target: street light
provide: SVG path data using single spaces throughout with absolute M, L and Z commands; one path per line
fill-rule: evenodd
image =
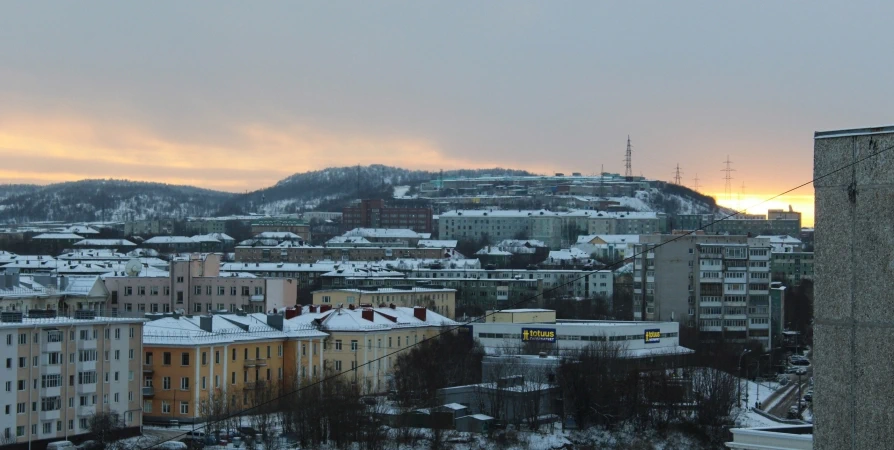
M 741 406 L 741 384 L 742 360 L 745 355 L 752 351 L 745 349 L 740 356 L 738 366 L 738 372 L 737 376 L 739 377 L 737 385 L 737 405 Z

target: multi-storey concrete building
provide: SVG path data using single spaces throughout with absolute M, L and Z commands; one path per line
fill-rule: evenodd
M 372 247 L 329 247 L 302 245 L 285 245 L 281 244 L 273 246 L 260 245 L 252 246 L 236 246 L 235 251 L 235 258 L 236 262 L 259 263 L 267 262 L 288 263 L 314 263 L 321 260 L 344 261 L 372 261 L 391 260 L 401 258 L 432 259 L 444 258 L 447 249 L 452 253 L 452 249 L 380 246 Z
M 89 419 L 98 413 L 118 413 L 125 427 L 138 429 L 142 424 L 139 391 L 143 319 L 98 318 L 88 311 L 71 317 L 55 317 L 55 311 L 46 311 L 39 318 L 34 314 L 24 319 L 21 312 L 5 312 L 0 315 L 0 361 L 5 361 L 0 391 L 0 404 L 6 413 L 0 416 L 0 431 L 8 442 L 43 445 L 52 440 L 69 439 L 89 432 Z
M 576 242 L 579 235 L 590 234 L 648 234 L 666 231 L 664 216 L 653 212 L 605 212 L 589 210 L 578 210 L 566 212 L 558 212 L 543 210 L 456 210 L 440 214 L 438 221 L 440 239 L 472 240 L 477 241 L 487 239 L 491 244 L 507 239 L 528 238 L 542 241 L 554 249 L 567 247 Z
M 256 220 L 251 223 L 251 231 L 252 235 L 257 235 L 266 232 L 288 232 L 293 233 L 299 236 L 305 241 L 309 242 L 311 239 L 310 225 L 306 222 L 298 219 L 266 218 L 267 219 Z
M 813 280 L 814 276 L 814 252 L 793 251 L 787 252 L 779 252 L 773 251 L 771 259 L 771 271 L 773 279 L 777 281 L 782 281 L 794 286 L 800 285 L 803 280 Z
M 342 219 L 342 230 L 346 231 L 358 228 L 399 228 L 410 229 L 419 233 L 432 233 L 432 209 L 428 207 L 406 207 L 387 205 L 383 199 L 364 199 L 353 205 L 343 208 Z
M 232 312 L 239 310 L 250 312 L 262 312 L 296 305 L 298 284 L 294 278 L 259 278 L 252 275 L 236 273 L 220 274 L 220 257 L 216 254 L 194 254 L 186 257 L 177 257 L 171 261 L 170 271 L 148 271 L 144 274 L 129 275 L 122 272 L 102 276 L 110 296 L 107 308 L 111 313 L 126 316 L 140 316 L 148 312 L 165 312 L 202 313 L 225 310 Z
M 698 325 L 703 339 L 721 339 L 734 341 L 759 340 L 767 347 L 772 339 L 769 333 L 770 313 L 769 291 L 770 275 L 770 246 L 768 240 L 738 236 L 683 235 L 641 236 L 641 243 L 636 246 L 633 278 L 634 288 L 634 318 L 646 320 L 672 320 Z
M 814 348 L 813 359 L 816 396 L 813 402 L 814 424 L 814 448 L 818 450 L 845 449 L 872 449 L 892 446 L 894 391 L 890 380 L 885 374 L 890 371 L 894 345 L 890 337 L 894 324 L 894 314 L 891 284 L 894 255 L 891 226 L 894 221 L 893 189 L 894 163 L 891 150 L 894 145 L 894 127 L 885 127 L 822 132 L 815 133 L 814 152 L 814 181 L 816 200 L 815 253 Z
M 729 217 L 724 214 L 717 215 L 713 214 L 682 214 L 675 217 L 674 230 L 702 230 L 708 234 L 743 235 L 748 236 L 771 235 L 785 235 L 796 237 L 800 236 L 801 224 L 801 216 L 799 212 L 776 210 L 770 210 L 769 215 L 751 214 L 739 214 Z
M 433 283 L 445 283 L 451 279 L 474 278 L 481 280 L 540 280 L 543 292 L 548 291 L 549 295 L 555 297 L 575 297 L 582 298 L 601 297 L 611 300 L 613 293 L 614 276 L 610 270 L 591 271 L 581 270 L 540 270 L 536 269 L 528 270 L 500 269 L 457 269 L 413 268 L 406 271 L 409 277 L 431 279 Z
M 267 399 L 314 379 L 319 379 L 323 372 L 323 340 L 328 336 L 310 324 L 292 324 L 287 319 L 285 314 L 230 314 L 195 316 L 169 316 L 148 322 L 145 327 L 142 361 L 142 411 L 146 422 L 167 424 L 172 420 L 187 423 L 205 421 L 200 406 L 215 398 L 235 411 L 253 406 L 259 398 Z M 289 311 L 297 316 L 298 311 Z

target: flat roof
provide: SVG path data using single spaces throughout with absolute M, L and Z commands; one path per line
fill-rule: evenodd
M 882 126 L 880 127 L 873 127 L 848 129 L 825 131 L 816 131 L 814 137 L 816 139 L 822 139 L 842 137 L 867 135 L 882 134 L 894 133 L 894 126 Z

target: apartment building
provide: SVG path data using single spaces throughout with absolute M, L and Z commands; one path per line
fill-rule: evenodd
M 447 288 L 430 288 L 416 287 L 409 285 L 397 285 L 389 287 L 368 287 L 361 289 L 330 289 L 313 292 L 313 305 L 319 305 L 342 306 L 350 309 L 357 308 L 360 304 L 383 305 L 393 305 L 403 307 L 423 307 L 451 319 L 455 317 L 456 303 L 456 290 Z
M 801 225 L 801 213 L 792 211 L 770 210 L 767 215 L 753 214 L 739 214 L 728 218 L 724 215 L 704 214 L 688 214 L 675 216 L 675 230 L 702 230 L 709 234 L 744 235 L 748 236 L 771 235 L 786 235 L 796 237 L 800 235 Z
M 426 278 L 407 278 L 402 274 L 398 277 L 375 277 L 357 276 L 341 278 L 334 278 L 326 277 L 322 279 L 323 283 L 322 289 L 342 288 L 365 289 L 380 289 L 384 287 L 410 286 L 426 288 L 442 287 L 455 290 L 456 316 L 481 314 L 486 310 L 526 301 L 532 301 L 539 302 L 542 291 L 542 280 L 532 279 L 514 279 L 482 280 L 474 277 L 460 278 L 442 278 L 437 280 Z
M 303 308 L 301 314 L 286 321 L 295 325 L 316 323 L 320 330 L 330 335 L 325 341 L 323 359 L 326 376 L 346 372 L 342 376 L 345 381 L 357 383 L 364 393 L 378 393 L 392 389 L 391 374 L 399 351 L 444 332 L 447 327 L 454 327 L 459 324 L 448 318 L 422 307 L 409 308 L 394 306 L 381 307 L 365 306 L 353 309 L 345 308 L 333 308 L 328 305 L 311 305 Z
M 310 225 L 306 222 L 299 219 L 268 218 L 251 222 L 251 232 L 253 236 L 267 232 L 289 232 L 299 236 L 305 241 L 309 242 L 311 239 Z
M 611 299 L 613 295 L 614 285 L 614 277 L 612 272 L 608 270 L 593 271 L 568 269 L 564 270 L 516 269 L 494 269 L 466 268 L 458 269 L 436 268 L 410 268 L 405 271 L 408 277 L 430 279 L 434 283 L 446 283 L 452 279 L 476 278 L 481 281 L 490 280 L 539 280 L 541 284 L 539 288 L 555 297 L 572 297 L 583 298 L 600 297 Z
M 353 205 L 343 208 L 342 217 L 342 230 L 346 231 L 358 228 L 399 228 L 410 229 L 419 233 L 429 233 L 433 231 L 432 223 L 433 211 L 428 207 L 406 207 L 387 205 L 383 199 L 364 199 Z
M 239 310 L 250 312 L 261 312 L 293 306 L 297 303 L 298 282 L 293 278 L 260 278 L 253 275 L 235 272 L 220 274 L 220 256 L 216 254 L 193 254 L 185 257 L 176 257 L 170 262 L 170 272 L 145 270 L 134 276 L 121 272 L 104 275 L 102 278 L 110 295 L 107 307 L 112 313 L 127 316 L 141 316 L 147 312 L 154 313 L 163 312 L 204 313 L 224 310 L 232 312 Z
M 235 411 L 253 406 L 259 398 L 268 398 L 320 377 L 323 373 L 323 344 L 327 334 L 317 330 L 312 324 L 299 324 L 288 322 L 289 314 L 298 314 L 294 309 L 283 314 L 228 314 L 197 316 L 185 316 L 173 315 L 148 322 L 145 327 L 142 363 L 142 410 L 145 422 L 168 424 L 172 419 L 184 423 L 204 422 L 202 406 L 215 399 Z
M 247 246 L 240 245 L 235 248 L 235 258 L 236 262 L 259 263 L 269 262 L 286 263 L 314 263 L 321 260 L 342 261 L 372 261 L 391 260 L 401 258 L 432 259 L 443 258 L 446 252 L 442 248 L 391 247 L 383 246 L 361 247 L 329 247 L 302 245 L 277 245 L 269 246 L 265 245 Z M 452 249 L 448 249 L 451 254 Z
M 89 419 L 96 414 L 112 412 L 117 413 L 126 428 L 139 428 L 142 424 L 139 393 L 140 361 L 143 320 L 99 317 L 90 312 L 78 312 L 72 317 L 56 317 L 54 311 L 46 311 L 39 315 L 23 316 L 21 312 L 0 312 L 0 369 L 4 380 L 0 381 L 0 406 L 6 414 L 0 414 L 0 430 L 6 442 L 41 445 L 53 440 L 68 439 L 88 433 Z
M 633 278 L 634 288 L 634 318 L 640 320 L 660 320 L 681 321 L 698 325 L 702 339 L 743 342 L 756 339 L 766 346 L 770 346 L 770 245 L 768 240 L 741 236 L 691 235 L 687 236 L 655 235 L 641 237 L 641 242 L 636 246 Z
M 771 266 L 772 278 L 777 281 L 781 281 L 793 286 L 800 285 L 803 280 L 813 280 L 814 276 L 814 252 L 795 251 L 781 252 L 774 251 L 771 255 Z
M 566 248 L 577 241 L 578 235 L 591 234 L 648 234 L 666 231 L 666 221 L 662 214 L 651 212 L 604 212 L 589 210 L 578 210 L 566 212 L 557 212 L 545 210 L 455 210 L 440 214 L 438 221 L 440 239 L 450 239 L 479 241 L 485 239 L 492 244 L 507 239 L 529 238 L 542 241 L 553 249 Z

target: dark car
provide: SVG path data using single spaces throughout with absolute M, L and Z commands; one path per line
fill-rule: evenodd
M 257 431 L 253 428 L 249 427 L 238 427 L 237 430 L 240 434 L 242 436 L 248 436 L 253 437 L 257 435 Z

